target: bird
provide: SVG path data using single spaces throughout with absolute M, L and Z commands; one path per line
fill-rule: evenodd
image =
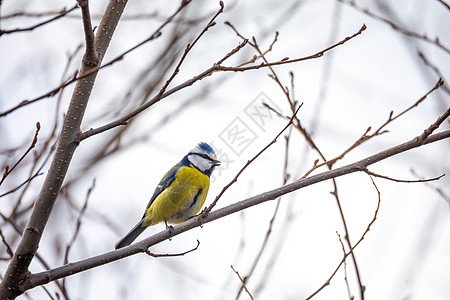
M 163 222 L 169 230 L 172 228 L 169 224 L 178 224 L 183 222 L 196 215 L 200 210 L 204 204 L 210 185 L 210 177 L 214 169 L 221 164 L 211 146 L 202 141 L 186 154 L 181 161 L 175 165 L 166 173 L 157 186 L 150 200 L 140 221 L 121 239 L 115 245 L 115 249 L 119 249 L 129 245 L 148 227 Z

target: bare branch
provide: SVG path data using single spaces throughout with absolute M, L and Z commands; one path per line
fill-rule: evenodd
M 7 254 L 11 257 L 7 258 L 10 259 L 13 255 L 14 254 L 12 249 L 9 244 L 6 240 L 5 236 L 4 236 L 2 231 L 0 228 L 0 235 L 2 239 L 3 243 L 6 247 L 6 250 Z
M 311 185 L 334 178 L 357 172 L 363 171 L 368 166 L 388 158 L 424 145 L 450 138 L 450 129 L 442 132 L 430 135 L 423 143 L 419 143 L 416 138 L 393 147 L 387 149 L 356 162 L 293 182 L 280 187 L 229 205 L 211 212 L 205 216 L 201 214 L 183 223 L 173 227 L 172 231 L 165 230 L 129 246 L 65 265 L 51 270 L 38 273 L 31 275 L 23 284 L 22 289 L 27 290 L 35 287 L 58 279 L 76 274 L 132 255 L 145 252 L 148 248 L 161 242 L 194 228 L 265 202 L 276 199 L 281 196 Z
M 246 291 L 250 298 L 251 299 L 253 300 L 254 299 L 253 297 L 246 286 L 245 281 L 245 280 L 241 278 L 240 273 L 239 275 L 238 270 L 237 272 L 231 264 L 231 268 L 235 273 L 238 277 L 241 282 L 242 286 L 242 288 Z
M 7 166 L 6 165 L 5 171 L 1 180 L 0 181 L 0 187 L 8 175 L 12 172 L 35 146 L 37 142 L 37 139 L 40 128 L 40 124 L 38 121 L 36 124 L 36 129 L 34 137 L 31 144 L 25 152 L 14 165 L 10 168 Z
M 411 31 L 400 26 L 391 21 L 384 18 L 373 13 L 369 10 L 365 8 L 359 6 L 352 0 L 336 0 L 347 5 L 351 6 L 357 10 L 362 12 L 367 15 L 377 20 L 385 23 L 389 25 L 393 29 L 401 33 L 427 42 L 436 46 L 449 54 L 450 54 L 450 49 L 441 43 L 437 36 L 434 40 L 430 38 L 425 34 L 421 35 L 413 31 Z
M 28 268 L 38 248 L 43 233 L 74 153 L 78 145 L 77 138 L 86 107 L 89 100 L 92 89 L 94 85 L 97 72 L 93 72 L 87 79 L 82 81 L 78 81 L 76 86 L 72 95 L 72 99 L 67 112 L 54 156 L 45 180 L 37 197 L 27 224 L 13 257 L 9 264 L 5 274 L 5 278 L 0 285 L 0 299 L 13 299 L 25 292 L 23 285 L 26 280 L 29 276 Z M 119 1 L 111 0 L 109 3 L 101 23 L 95 41 L 96 49 L 99 59 L 102 60 L 111 40 L 111 39 L 127 1 Z M 87 73 L 92 67 L 83 63 L 80 72 L 81 75 Z
M 204 217 L 206 217 L 209 212 L 211 211 L 228 188 L 236 182 L 239 177 L 250 164 L 254 161 L 266 150 L 277 141 L 278 137 L 292 124 L 293 120 L 301 107 L 303 103 L 296 110 L 286 126 L 278 133 L 274 139 L 259 152 L 251 159 L 247 161 L 247 162 L 236 175 L 222 190 L 210 206 L 209 206 L 200 214 Z
M 82 17 L 84 29 L 86 46 L 86 49 L 83 60 L 83 63 L 90 66 L 98 66 L 99 60 L 95 51 L 94 41 L 95 37 L 94 36 L 94 32 L 92 28 L 89 8 L 89 4 L 88 0 L 77 0 L 81 8 L 82 13 Z
M 446 194 L 444 190 L 438 187 L 436 187 L 432 185 L 427 182 L 425 182 L 425 185 L 429 187 L 442 197 L 449 205 L 450 207 L 450 196 Z M 419 178 L 422 177 L 418 175 L 414 170 L 415 169 L 411 169 L 411 173 L 422 180 L 425 178 Z
M 383 175 L 378 174 L 371 171 L 366 168 L 364 171 L 367 174 L 372 176 L 381 178 L 396 182 L 407 183 L 420 183 L 434 181 L 438 180 L 445 176 L 445 174 L 443 174 L 439 176 L 431 178 L 414 180 L 409 180 L 397 179 L 393 178 Z
M 90 196 L 92 192 L 95 187 L 95 184 L 96 180 L 94 179 L 92 184 L 90 188 L 88 189 L 85 200 L 84 204 L 80 210 L 76 223 L 76 225 L 75 230 L 71 239 L 69 243 L 67 244 L 65 253 L 64 258 L 64 264 L 68 264 L 68 258 L 70 250 L 72 246 L 75 242 L 77 238 L 81 228 L 82 220 L 83 217 L 87 208 L 88 203 Z
M 443 123 L 450 115 L 450 107 L 449 107 L 446 112 L 439 117 L 435 122 L 426 129 L 425 129 L 423 134 L 420 136 L 418 138 L 419 141 L 423 141 Z
M 9 223 L 16 233 L 18 236 L 22 235 L 23 229 L 19 227 L 19 225 L 15 223 L 12 219 L 5 216 L 0 212 L 0 216 L 4 219 L 3 220 Z M 39 253 L 40 252 L 36 252 L 35 256 L 36 258 L 46 270 L 50 270 L 51 268 L 50 266 Z M 55 284 L 61 292 L 62 296 L 63 295 L 64 299 L 69 300 L 69 298 L 65 289 L 61 284 L 58 280 L 54 281 Z
M 30 104 L 34 103 L 45 98 L 54 96 L 58 93 L 64 88 L 75 82 L 77 82 L 81 79 L 97 74 L 98 71 L 104 68 L 112 65 L 116 62 L 122 60 L 126 55 L 140 47 L 145 44 L 157 38 L 161 35 L 161 31 L 165 26 L 171 22 L 173 18 L 189 4 L 191 0 L 185 0 L 187 1 L 182 1 L 182 3 L 178 9 L 152 34 L 146 39 L 138 44 L 127 50 L 118 56 L 103 65 L 94 67 L 87 70 L 67 81 L 43 95 L 37 97 L 30 100 L 23 100 L 17 105 L 12 108 L 0 113 L 0 117 L 3 117 L 13 112 L 18 109 Z M 104 40 L 99 43 L 95 43 L 96 47 L 100 47 L 107 42 Z M 100 53 L 97 49 L 97 55 L 99 56 L 100 62 L 103 58 L 104 53 Z M 120 18 L 120 15 L 116 16 Z M 101 54 L 101 58 L 99 54 Z
M 279 210 L 280 205 L 281 201 L 281 198 L 278 198 L 276 205 L 269 223 L 268 229 L 266 230 L 266 234 L 258 252 L 255 257 L 253 262 L 246 276 L 244 276 L 244 283 L 240 288 L 237 294 L 236 298 L 237 300 L 243 289 L 255 270 L 268 244 L 269 239 L 272 233 L 274 223 Z M 290 130 L 287 136 L 285 136 L 285 140 L 286 144 L 285 149 L 285 157 L 283 173 L 283 178 L 282 185 L 286 184 L 290 174 L 287 173 L 289 152 L 289 147 L 290 135 L 292 131 Z
M 428 66 L 437 74 L 439 78 L 443 80 L 444 77 L 440 70 L 439 70 L 437 66 L 433 65 L 426 57 L 423 52 L 419 51 L 418 52 L 418 56 L 422 59 L 424 63 Z M 443 84 L 443 88 L 449 95 L 450 93 L 450 88 L 447 83 L 448 82 L 444 82 Z
M 338 187 L 336 181 L 333 179 L 332 181 L 334 190 L 331 194 L 335 197 L 341 218 L 345 231 L 345 239 L 351 249 L 352 246 L 346 220 L 340 201 L 338 194 Z M 310 135 L 307 131 L 302 125 L 298 118 L 294 118 L 295 123 L 295 127 L 299 130 L 306 140 L 309 145 L 316 151 L 317 151 L 324 161 L 326 161 L 326 159 Z M 268 67 L 272 73 L 272 75 L 270 75 L 282 90 L 285 95 L 288 102 L 292 110 L 294 110 L 295 104 L 295 100 L 291 98 L 290 93 L 287 87 L 284 87 L 275 71 L 272 67 Z M 357 263 L 356 258 L 354 253 L 352 253 L 352 260 L 353 260 L 358 282 L 360 293 L 361 300 L 364 300 L 364 294 L 365 288 L 362 283 L 359 268 Z M 251 44 L 263 59 L 266 64 L 267 60 L 257 44 L 256 40 L 254 37 Z M 331 169 L 333 164 L 327 164 L 328 168 Z M 293 73 L 291 73 L 291 81 L 293 81 Z
M 118 126 L 127 125 L 127 122 L 156 103 L 165 98 L 178 91 L 191 85 L 200 80 L 210 75 L 218 69 L 219 65 L 214 64 L 214 66 L 208 69 L 200 74 L 189 80 L 167 91 L 160 96 L 157 95 L 150 100 L 124 116 L 114 121 L 94 129 L 91 129 L 82 133 L 80 136 L 80 140 L 83 140 L 92 136 L 103 132 L 109 130 Z M 222 61 L 228 58 L 237 52 L 244 47 L 246 43 L 244 42 L 236 47 L 224 56 L 220 61 Z
M 167 91 L 158 97 L 158 95 L 154 97 L 149 101 L 128 114 L 110 123 L 95 129 L 91 129 L 81 134 L 80 139 L 83 140 L 91 136 L 121 125 L 126 125 L 128 120 L 134 117 L 154 104 L 174 93 L 184 88 L 189 86 L 202 79 L 209 76 L 215 72 L 226 71 L 236 72 L 237 71 L 242 72 L 247 70 L 256 69 L 278 65 L 306 60 L 321 57 L 325 53 L 338 46 L 341 45 L 360 34 L 367 28 L 364 24 L 358 32 L 349 37 L 348 37 L 333 45 L 312 55 L 292 60 L 283 60 L 272 63 L 260 64 L 255 66 L 243 67 L 227 67 L 221 66 L 221 63 L 232 55 L 236 53 L 247 44 L 248 40 L 246 40 L 224 56 L 221 60 L 208 69 L 179 85 Z
M 208 29 L 216 24 L 214 20 L 223 12 L 224 6 L 223 2 L 221 0 L 220 2 L 220 8 L 217 12 L 194 40 L 191 44 L 188 44 L 179 62 L 175 68 L 174 72 L 172 74 L 160 90 L 161 91 L 157 94 L 156 98 L 161 98 L 164 93 L 167 89 L 169 85 L 173 80 L 179 72 L 181 66 L 190 50 L 192 49 L 201 37 L 205 34 Z
M 51 18 L 50 19 L 32 26 L 24 28 L 19 28 L 8 30 L 1 30 L 0 28 L 0 37 L 4 34 L 9 34 L 19 32 L 31 31 L 37 28 L 52 22 L 60 18 L 64 17 L 64 16 L 78 8 L 78 5 L 74 6 L 68 10 L 66 9 L 62 9 L 62 10 L 58 12 L 56 16 Z
M 219 70 L 223 71 L 244 72 L 242 71 L 252 70 L 279 65 L 288 64 L 301 61 L 313 59 L 322 57 L 325 53 L 345 43 L 361 34 L 367 28 L 364 23 L 359 30 L 354 34 L 345 38 L 337 43 L 333 44 L 333 45 L 322 50 L 312 55 L 304 57 L 293 59 L 287 59 L 283 58 L 279 61 L 267 63 L 263 63 L 256 65 L 245 67 L 220 67 Z
M 145 253 L 150 256 L 155 258 L 162 257 L 174 257 L 183 256 L 187 254 L 197 250 L 200 245 L 200 243 L 198 239 L 197 241 L 197 245 L 193 248 L 184 252 L 180 253 L 172 254 L 167 253 L 165 254 L 156 254 L 151 252 L 147 249 L 146 251 L 145 249 Z
M 443 4 L 446 8 L 450 10 L 450 5 L 446 3 L 446 2 L 442 0 L 437 0 L 442 4 Z
M 55 144 L 50 150 L 47 156 L 44 161 L 35 173 L 29 176 L 30 177 L 16 187 L 7 192 L 0 195 L 0 199 L 1 198 L 7 195 L 15 192 L 30 182 L 37 177 L 44 174 L 41 172 L 44 166 L 46 165 L 54 151 L 55 147 Z
M 348 253 L 345 253 L 345 249 L 343 249 L 344 253 L 344 256 L 341 261 L 335 269 L 334 271 L 324 284 L 313 293 L 304 300 L 308 300 L 311 299 L 327 286 L 329 285 L 332 279 L 340 268 L 345 262 L 347 258 L 362 241 L 365 237 L 365 236 L 369 231 L 371 227 L 375 221 L 380 207 L 381 199 L 381 195 L 379 190 L 372 178 L 371 176 L 370 178 L 377 192 L 378 196 L 378 201 L 374 216 L 370 223 L 368 225 L 365 231 L 362 235 L 361 237 L 356 244 L 352 247 Z
M 378 127 L 372 134 L 368 134 L 372 128 L 368 127 L 365 132 L 361 135 L 359 139 L 355 141 L 352 145 L 345 150 L 339 155 L 333 159 L 327 160 L 321 155 L 325 161 L 319 164 L 314 164 L 311 170 L 309 170 L 307 174 L 311 173 L 312 171 L 325 165 L 327 166 L 331 166 L 343 158 L 347 154 L 354 149 L 359 146 L 363 143 L 374 137 L 382 134 L 388 131 L 383 130 L 386 126 L 395 120 L 402 116 L 408 112 L 412 109 L 416 107 L 422 102 L 433 92 L 443 85 L 443 80 L 439 79 L 437 83 L 423 96 L 419 99 L 413 104 L 395 116 L 393 111 L 390 112 L 389 116 L 387 121 Z M 449 112 L 447 111 L 444 115 L 440 117 L 437 121 L 426 130 L 427 134 L 430 130 L 434 130 L 446 119 L 445 115 Z M 298 129 L 302 132 L 303 129 Z
M 346 286 L 348 295 L 350 300 L 354 300 L 354 296 L 351 295 L 351 292 L 347 276 L 347 263 L 345 259 L 343 264 L 344 266 L 344 279 Z M 344 244 L 340 235 L 338 232 L 339 231 L 336 231 L 339 241 L 341 245 L 342 250 L 344 254 L 344 256 L 347 254 L 345 248 Z

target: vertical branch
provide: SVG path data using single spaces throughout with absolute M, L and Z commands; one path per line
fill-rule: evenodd
M 90 66 L 97 66 L 99 62 L 97 55 L 95 51 L 94 42 L 94 33 L 92 28 L 89 8 L 89 4 L 88 0 L 77 0 L 81 8 L 82 12 L 82 17 L 84 29 L 86 46 L 86 51 L 83 59 L 83 63 Z
M 89 72 L 94 66 L 90 65 L 89 57 L 87 49 L 82 63 L 80 76 L 88 72 L 90 74 L 81 80 L 77 81 L 66 116 L 54 156 L 45 180 L 35 203 L 29 219 L 13 257 L 7 269 L 3 280 L 0 285 L 0 299 L 14 299 L 25 291 L 22 287 L 29 278 L 28 268 L 35 255 L 44 230 L 64 179 L 73 155 L 79 143 L 79 137 L 80 127 L 95 80 L 98 70 Z M 92 31 L 90 25 L 90 19 L 87 1 L 81 1 L 86 40 L 86 48 L 94 47 L 99 64 L 103 58 L 127 1 L 110 0 L 102 19 L 93 44 L 91 38 Z

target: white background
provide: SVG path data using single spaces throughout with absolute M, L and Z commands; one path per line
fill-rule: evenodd
M 247 38 L 255 37 L 262 49 L 267 49 L 278 30 L 278 41 L 267 57 L 270 61 L 311 55 L 356 32 L 364 23 L 368 27 L 363 34 L 319 58 L 274 68 L 282 83 L 291 89 L 289 71 L 294 73 L 295 99 L 305 103 L 298 114 L 303 124 L 313 135 L 313 139 L 328 159 L 337 156 L 361 136 L 369 125 L 374 130 L 386 121 L 391 110 L 396 114 L 410 106 L 431 89 L 439 78 L 416 54 L 419 49 L 448 79 L 450 72 L 449 54 L 430 43 L 393 31 L 390 26 L 337 1 L 317 1 L 249 1 L 225 1 L 225 10 L 189 54 L 172 86 L 179 84 L 208 68 L 242 41 L 223 21 L 229 21 Z M 75 208 L 62 196 L 58 200 L 38 250 L 52 267 L 60 266 L 65 249 L 75 229 L 77 216 L 95 177 L 96 185 L 90 197 L 80 234 L 70 253 L 69 261 L 84 259 L 113 249 L 113 244 L 138 221 L 155 187 L 165 172 L 200 141 L 211 142 L 233 162 L 215 172 L 207 200 L 208 205 L 246 162 L 275 137 L 287 122 L 273 115 L 261 129 L 243 112 L 262 92 L 288 116 L 290 111 L 285 97 L 266 69 L 241 73 L 216 73 L 152 106 L 131 124 L 120 142 L 127 147 L 80 174 L 87 161 L 100 151 L 99 146 L 112 133 L 104 133 L 84 141 L 77 150 L 65 181 L 77 180 L 69 190 Z M 272 201 L 213 222 L 151 248 L 153 253 L 176 253 L 191 249 L 200 241 L 199 250 L 181 257 L 156 259 L 141 254 L 67 278 L 66 286 L 72 299 L 234 299 L 241 284 L 230 265 L 245 277 L 260 249 L 276 204 Z M 381 193 L 381 206 L 375 223 L 355 252 L 367 299 L 448 299 L 450 292 L 448 281 L 450 266 L 450 204 L 435 191 L 437 187 L 450 196 L 448 175 L 435 183 L 398 183 L 374 178 Z M 256 299 L 304 299 L 324 284 L 344 255 L 336 233 L 345 236 L 330 180 L 284 196 L 266 250 L 247 286 Z M 0 111 L 47 92 L 59 84 L 69 53 L 85 41 L 78 9 L 65 18 L 33 31 L 2 36 L 0 40 Z M 123 60 L 100 72 L 82 126 L 83 130 L 102 125 L 117 117 L 104 114 L 108 107 L 118 107 L 118 116 L 136 107 L 140 89 L 132 89 L 134 102 L 127 104 L 123 97 L 138 78 L 158 74 L 142 74 L 168 42 L 174 26 L 170 25 L 162 31 L 162 36 L 126 56 Z M 431 38 L 438 36 L 443 45 L 450 46 L 450 11 L 438 1 L 356 1 L 359 5 L 408 29 Z M 441 88 L 414 109 L 388 126 L 389 132 L 373 139 L 353 151 L 334 167 L 342 166 L 411 139 L 420 134 L 449 107 L 449 93 Z M 18 159 L 33 137 L 36 121 L 41 122 L 40 142 L 49 134 L 54 120 L 56 96 L 21 109 L 0 119 L 0 150 L 22 147 L 12 155 L 0 154 L 2 168 Z M 426 178 L 449 173 L 449 142 L 445 140 L 391 158 L 371 166 L 370 170 L 393 178 L 418 179 L 410 170 Z M 218 203 L 222 207 L 279 186 L 283 183 L 284 137 L 249 167 Z M 358 241 L 373 216 L 377 203 L 377 193 L 368 176 L 360 173 L 337 178 L 338 190 L 352 242 Z M 179 1 L 130 1 L 123 17 L 157 12 L 159 17 L 137 21 L 124 19 L 120 22 L 104 61 L 108 61 L 148 37 L 177 6 Z M 308 147 L 303 137 L 293 129 L 290 142 L 288 171 L 292 181 L 302 176 L 319 156 Z M 193 40 L 219 6 L 218 1 L 192 1 L 183 18 L 206 17 L 195 26 L 185 26 L 176 54 L 179 58 L 185 45 Z M 259 136 L 239 157 L 219 138 L 237 116 Z M 56 11 L 75 5 L 74 1 L 5 1 L 0 9 L 3 16 L 21 10 L 32 12 Z M 342 267 L 330 283 L 315 299 L 348 299 Z M 17 18 L 2 20 L 2 29 L 24 27 L 46 18 Z M 223 64 L 232 67 L 256 54 L 249 46 Z M 34 200 L 44 179 L 44 175 L 36 179 L 26 193 L 24 206 Z M 352 295 L 359 299 L 353 263 L 347 260 L 347 275 Z M 106 1 L 90 1 L 94 27 L 106 6 Z M 10 177 L 0 189 L 3 193 L 28 176 L 25 170 Z M 8 216 L 17 194 L 0 199 L 0 211 Z M 58 116 L 61 120 L 70 100 L 73 84 L 65 90 Z M 14 248 L 19 237 L 2 221 L 1 226 Z M 28 292 L 32 299 L 48 298 L 40 287 Z M 80 66 L 80 51 L 70 66 L 70 75 Z M 144 238 L 165 228 L 162 224 L 144 232 Z M 43 271 L 42 266 L 34 260 L 31 272 Z M 54 296 L 58 291 L 53 283 L 45 285 Z M 0 261 L 1 273 L 7 268 L 7 261 Z M 8 257 L 2 243 L 0 257 Z M 182 107 L 193 96 L 199 100 Z M 131 142 L 144 135 L 143 141 Z M 249 299 L 243 292 L 240 299 Z

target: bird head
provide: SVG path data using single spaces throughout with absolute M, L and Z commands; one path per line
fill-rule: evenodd
M 221 163 L 217 158 L 215 153 L 211 146 L 210 147 L 207 143 L 201 142 L 189 152 L 186 156 L 188 160 L 192 164 L 203 173 L 210 176 L 215 167 L 220 165 Z

